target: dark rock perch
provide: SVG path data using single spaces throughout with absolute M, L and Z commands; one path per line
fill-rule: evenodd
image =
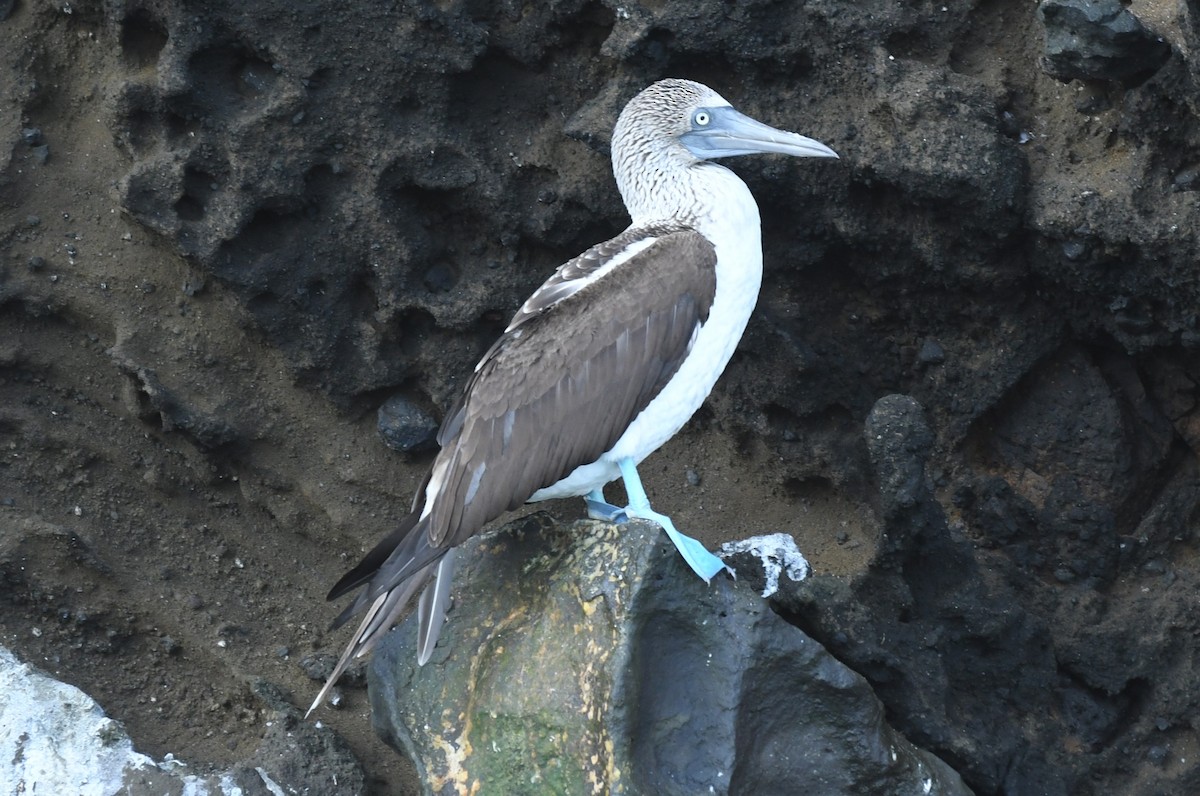
M 414 664 L 415 621 L 408 621 L 378 647 L 368 674 L 376 730 L 416 761 L 427 794 L 470 793 L 477 784 L 492 793 L 697 794 L 970 794 L 946 763 L 913 745 L 883 721 L 883 709 L 865 680 L 771 610 L 750 582 L 717 577 L 710 586 L 693 577 L 659 528 L 641 521 L 620 527 L 585 520 L 564 528 L 537 515 L 463 546 L 452 614 L 432 661 L 423 668 Z

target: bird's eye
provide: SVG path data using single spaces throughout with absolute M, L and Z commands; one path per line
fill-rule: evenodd
M 703 127 L 708 125 L 711 117 L 707 111 L 698 111 L 693 118 L 695 125 Z

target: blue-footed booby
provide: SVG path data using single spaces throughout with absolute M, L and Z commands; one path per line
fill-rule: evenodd
M 767 126 L 740 113 L 709 87 L 691 81 L 670 78 L 655 83 L 633 98 L 618 117 L 610 146 L 616 184 L 632 219 L 628 229 L 562 265 L 517 311 L 510 324 L 477 364 L 460 398 L 447 414 L 437 436 L 440 450 L 416 495 L 411 513 L 331 589 L 330 600 L 364 587 L 333 626 L 365 611 L 365 616 L 313 707 L 317 706 L 351 660 L 368 654 L 419 591 L 418 663 L 424 664 L 433 652 L 448 606 L 455 548 L 495 518 L 528 502 L 584 495 L 590 516 L 612 520 L 647 518 L 665 530 L 693 570 L 707 581 L 725 566 L 697 541 L 678 532 L 669 518 L 653 511 L 638 476 L 637 465 L 674 435 L 703 403 L 730 359 L 756 303 L 762 277 L 760 216 L 750 190 L 733 172 L 710 159 L 759 153 L 836 158 L 836 152 L 816 140 Z M 623 510 L 606 503 L 601 489 L 616 479 L 623 479 L 629 503 Z

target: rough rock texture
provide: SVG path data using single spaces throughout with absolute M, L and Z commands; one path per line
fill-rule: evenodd
M 730 368 L 701 414 L 644 469 L 655 506 L 711 545 L 772 527 L 793 534 L 816 572 L 786 613 L 872 683 L 896 729 L 949 762 L 978 794 L 1200 793 L 1197 578 L 1200 333 L 1200 206 L 1200 21 L 1196 4 L 1134 0 L 1124 8 L 1170 56 L 1144 77 L 1064 82 L 1045 73 L 1047 24 L 1033 3 L 978 1 L 551 2 L 179 3 L 168 0 L 20 0 L 0 6 L 0 480 L 0 634 L 18 654 L 83 688 L 127 728 L 142 752 L 223 768 L 257 749 L 272 711 L 246 682 L 268 679 L 304 705 L 317 687 L 297 661 L 337 649 L 323 592 L 407 507 L 428 455 L 392 452 L 379 436 L 377 409 L 395 395 L 437 418 L 516 306 L 561 261 L 625 225 L 604 152 L 616 111 L 639 88 L 664 75 L 700 78 L 755 116 L 824 140 L 843 156 L 835 165 L 763 157 L 733 163 L 762 203 L 767 270 L 761 303 Z M 404 794 L 415 787 L 395 755 L 369 734 L 363 694 L 348 687 L 343 710 L 322 713 L 366 764 L 373 791 Z
M 891 395 L 879 400 L 866 421 L 865 439 L 880 489 L 878 500 L 884 529 L 877 559 L 867 572 L 852 581 L 820 575 L 797 584 L 785 580 L 772 602 L 779 611 L 827 642 L 833 653 L 869 678 L 889 708 L 922 719 L 909 733 L 914 742 L 936 750 L 982 793 L 1061 794 L 1112 792 L 1186 794 L 1200 784 L 1200 767 L 1179 750 L 1189 744 L 1197 691 L 1192 659 L 1194 617 L 1187 603 L 1200 587 L 1197 572 L 1176 570 L 1151 551 L 1178 541 L 1194 521 L 1195 482 L 1164 487 L 1164 497 L 1176 511 L 1185 503 L 1193 518 L 1157 516 L 1175 536 L 1170 540 L 1118 535 L 1116 518 L 1084 497 L 1083 476 L 1065 472 L 1044 493 L 1040 512 L 997 475 L 987 480 L 979 494 L 960 488 L 951 505 L 966 508 L 967 521 L 949 521 L 932 488 L 930 458 L 934 436 L 918 403 L 908 396 Z M 1046 403 L 1067 398 L 1075 412 L 1067 430 L 1049 436 L 1072 446 L 1094 443 L 1095 429 L 1069 387 L 1062 385 Z M 1105 456 L 1067 456 L 1075 464 L 1086 458 L 1096 468 Z M 1090 771 L 1080 771 L 1080 759 L 1087 759 Z M 966 685 L 992 683 L 990 690 Z M 1097 469 L 1092 484 L 1107 474 Z
M 750 584 L 718 576 L 710 586 L 692 575 L 658 526 L 639 521 L 622 527 L 587 521 L 565 526 L 527 519 L 465 545 L 457 562 L 463 573 L 439 651 L 425 667 L 415 665 L 416 620 L 412 617 L 377 649 L 368 678 L 379 733 L 413 757 L 429 795 L 480 792 L 586 794 L 819 794 L 835 795 L 968 794 L 959 777 L 938 758 L 914 747 L 883 721 L 883 709 L 866 682 L 806 635 L 775 615 Z
M 1119 81 L 1127 85 L 1136 85 L 1151 76 L 1170 56 L 1171 48 L 1162 38 L 1145 29 L 1137 17 L 1118 0 L 1043 0 L 1038 7 L 1046 27 L 1046 50 L 1045 67 L 1048 73 L 1065 82 L 1075 79 Z
M 188 765 L 170 755 L 159 762 L 137 752 L 122 726 L 104 714 L 100 707 L 79 689 L 56 680 L 17 660 L 8 649 L 0 646 L 0 746 L 3 750 L 0 777 L 8 792 L 69 794 L 96 796 L 158 794 L 200 796 L 275 796 L 282 793 L 363 793 L 363 772 L 345 744 L 332 732 L 302 723 L 296 710 L 265 686 L 263 696 L 278 708 L 259 749 L 251 758 L 224 771 L 204 776 L 188 773 Z

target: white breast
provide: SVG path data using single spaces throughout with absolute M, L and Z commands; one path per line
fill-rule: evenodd
M 697 207 L 697 214 L 688 221 L 715 245 L 717 257 L 716 294 L 706 322 L 699 329 L 690 352 L 671 381 L 633 421 L 614 446 L 596 461 L 579 467 L 562 480 L 533 494 L 529 502 L 582 495 L 620 477 L 616 461 L 628 457 L 639 463 L 676 434 L 704 402 L 732 356 L 757 301 L 762 279 L 762 262 L 760 220 L 757 206 L 746 185 L 729 170 L 708 162 L 698 172 L 706 184 L 696 191 L 697 195 L 717 198 L 719 207 Z M 634 218 L 635 225 L 657 220 Z

